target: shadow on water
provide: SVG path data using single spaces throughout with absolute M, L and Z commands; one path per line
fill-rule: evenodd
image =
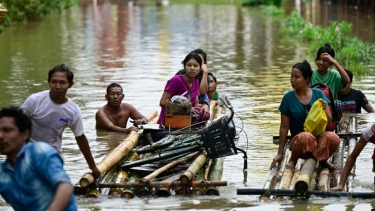
M 272 210 L 313 210 L 317 209 L 334 210 L 371 209 L 371 201 L 360 201 L 312 198 L 306 202 L 261 203 L 254 196 L 236 196 L 236 189 L 245 187 L 262 188 L 267 175 L 270 163 L 277 150 L 277 146 L 272 143 L 272 136 L 278 134 L 280 117 L 278 107 L 284 93 L 292 88 L 289 81 L 291 65 L 305 59 L 303 48 L 295 45 L 294 41 L 280 36 L 280 23 L 278 19 L 264 16 L 259 8 L 244 8 L 233 5 L 211 5 L 173 4 L 173 1 L 161 1 L 161 6 L 156 6 L 155 1 L 97 1 L 82 3 L 60 14 L 52 14 L 39 23 L 30 23 L 7 29 L 0 37 L 0 49 L 8 49 L 0 52 L 0 87 L 2 91 L 0 106 L 19 105 L 31 94 L 49 88 L 46 82 L 47 71 L 55 65 L 63 62 L 72 68 L 75 74 L 75 85 L 68 91 L 68 96 L 79 105 L 82 111 L 85 133 L 88 138 L 96 163 L 100 162 L 106 154 L 126 137 L 122 134 L 95 130 L 95 112 L 106 103 L 104 97 L 107 85 L 113 82 L 121 83 L 125 93 L 124 101 L 132 104 L 145 116 L 155 109 L 159 111 L 159 101 L 166 81 L 182 68 L 181 62 L 187 53 L 196 48 L 202 48 L 207 52 L 209 70 L 215 72 L 219 81 L 218 91 L 228 94 L 238 115 L 235 119 L 236 126 L 243 127 L 238 146 L 247 150 L 249 169 L 244 175 L 242 154 L 225 158 L 225 167 L 222 179 L 228 181 L 228 187 L 221 187 L 221 197 L 183 197 L 134 199 L 128 200 L 113 198 L 103 195 L 96 199 L 78 197 L 79 208 L 88 210 L 141 209 L 171 209 Z M 66 129 L 63 139 L 63 151 L 66 163 L 65 167 L 74 184 L 89 170 L 71 131 Z M 352 182 L 360 190 L 364 189 L 368 191 L 374 187 L 370 165 L 372 146 L 368 146 L 358 159 L 357 171 L 361 173 Z M 354 83 L 353 87 L 363 90 L 371 104 L 375 103 L 374 75 L 358 83 Z M 327 11 L 340 11 L 339 6 L 327 6 Z M 10 207 L 1 202 L 1 209 Z M 367 28 L 373 29 L 373 22 Z M 318 10 L 313 13 L 319 14 Z

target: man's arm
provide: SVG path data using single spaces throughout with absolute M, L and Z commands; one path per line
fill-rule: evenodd
M 128 103 L 128 108 L 130 112 L 130 118 L 134 120 L 134 123 L 140 125 L 140 124 L 144 124 L 148 123 L 148 122 L 147 118 L 140 113 L 135 107 L 129 104 Z
M 354 165 L 358 156 L 365 146 L 366 146 L 367 142 L 364 139 L 362 134 L 359 140 L 356 144 L 355 147 L 352 152 L 348 157 L 345 164 L 343 171 L 341 175 L 339 185 L 331 189 L 331 191 L 340 191 L 344 190 L 345 183 L 348 177 L 350 172 Z
M 98 111 L 96 114 L 96 123 L 102 128 L 111 131 L 118 132 L 127 133 L 131 132 L 131 130 L 114 125 L 113 123 L 107 116 L 103 111 Z
M 368 105 L 367 103 L 364 107 L 363 105 L 363 109 L 367 111 L 369 113 L 375 113 L 375 110 L 374 109 L 370 104 L 369 102 Z
M 57 211 L 62 210 L 64 210 L 68 204 L 70 200 L 74 190 L 73 186 L 69 183 L 65 182 L 60 182 L 56 190 L 54 198 L 48 209 L 49 210 Z
M 94 176 L 94 177 L 99 178 L 101 174 L 101 173 L 97 167 L 93 158 L 91 152 L 88 142 L 87 138 L 86 138 L 85 134 L 80 135 L 82 136 L 75 137 L 76 139 L 76 141 L 80 149 L 80 150 L 84 156 L 89 167 L 91 169 Z

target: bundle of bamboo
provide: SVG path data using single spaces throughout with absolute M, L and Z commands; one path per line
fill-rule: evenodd
M 193 130 L 179 130 L 167 133 L 165 137 L 158 140 L 138 142 L 141 135 L 148 139 L 146 135 L 142 134 L 143 130 L 137 133 L 135 132 L 130 133 L 122 143 L 108 154 L 97 167 L 105 174 L 94 185 L 94 179 L 91 174 L 84 175 L 76 186 L 76 194 L 85 194 L 92 197 L 97 197 L 102 193 L 108 192 L 108 195 L 115 196 L 119 196 L 123 198 L 133 198 L 137 196 L 141 197 L 153 194 L 157 196 L 171 196 L 173 190 L 175 194 L 186 194 L 191 193 L 201 195 L 205 194 L 210 195 L 220 195 L 219 189 L 215 186 L 226 186 L 226 181 L 221 181 L 221 177 L 223 169 L 223 158 L 209 159 L 206 151 L 202 143 L 202 135 Z M 220 106 L 214 101 L 212 101 L 210 110 L 212 119 L 207 123 L 219 121 L 229 110 Z M 148 116 L 149 121 L 157 115 L 153 113 Z

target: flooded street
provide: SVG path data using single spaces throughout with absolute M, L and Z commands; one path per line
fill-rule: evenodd
M 305 59 L 314 67 L 313 59 L 315 55 L 303 55 L 303 46 L 297 46 L 293 39 L 281 36 L 279 18 L 264 16 L 259 8 L 240 7 L 233 5 L 220 5 L 166 4 L 158 7 L 154 1 L 88 1 L 59 14 L 51 14 L 40 22 L 25 24 L 6 29 L 0 36 L 0 71 L 1 107 L 13 105 L 20 106 L 30 94 L 47 89 L 47 71 L 61 62 L 69 65 L 75 74 L 74 85 L 68 92 L 68 96 L 81 108 L 85 133 L 89 141 L 96 163 L 100 162 L 110 150 L 114 148 L 126 137 L 122 134 L 95 130 L 95 112 L 106 103 L 104 96 L 108 85 L 114 82 L 121 84 L 125 94 L 124 101 L 133 105 L 145 116 L 155 109 L 160 113 L 159 101 L 166 83 L 182 67 L 181 62 L 188 53 L 197 48 L 201 48 L 207 53 L 208 69 L 216 74 L 219 82 L 218 92 L 228 94 L 236 112 L 235 121 L 239 133 L 243 127 L 237 146 L 247 151 L 248 159 L 248 171 L 243 172 L 243 154 L 225 157 L 224 170 L 222 180 L 228 181 L 228 186 L 222 187 L 220 196 L 208 196 L 190 197 L 174 196 L 167 198 L 136 198 L 132 199 L 110 198 L 104 193 L 98 198 L 77 197 L 79 207 L 83 210 L 121 210 L 125 209 L 140 210 L 176 209 L 199 210 L 351 210 L 370 210 L 375 207 L 375 200 L 326 199 L 316 198 L 301 202 L 285 201 L 280 203 L 272 202 L 259 202 L 257 196 L 236 196 L 236 188 L 262 188 L 269 171 L 269 167 L 278 147 L 272 143 L 272 135 L 278 135 L 280 118 L 278 107 L 285 92 L 292 89 L 289 80 L 292 65 Z M 65 159 L 65 168 L 74 184 L 89 170 L 70 130 L 66 130 L 63 136 L 63 152 Z M 358 158 L 356 168 L 356 176 L 352 184 L 356 191 L 374 191 L 371 156 L 374 146 L 369 144 Z M 362 90 L 371 104 L 375 106 L 375 73 L 359 82 L 354 81 L 353 88 Z M 342 13 L 341 7 L 321 7 L 321 11 L 335 11 L 335 17 L 352 17 L 351 13 Z M 374 21 L 367 28 L 370 32 L 357 32 L 365 40 L 374 42 Z M 361 127 L 375 122 L 375 116 L 367 115 L 360 119 Z M 0 210 L 12 210 L 5 202 L 0 201 Z M 374 14 L 366 13 L 366 19 L 374 20 Z M 287 9 L 294 7 L 292 2 Z M 0 156 L 0 160 L 4 160 L 4 156 Z

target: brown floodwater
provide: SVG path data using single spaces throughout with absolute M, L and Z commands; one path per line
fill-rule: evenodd
M 65 63 L 75 72 L 75 84 L 68 92 L 68 96 L 79 105 L 82 111 L 85 133 L 88 138 L 95 161 L 99 163 L 109 151 L 118 145 L 126 137 L 122 134 L 95 130 L 95 112 L 106 103 L 104 96 L 107 86 L 114 81 L 123 85 L 125 96 L 124 101 L 133 104 L 144 116 L 154 110 L 159 110 L 159 101 L 166 81 L 182 68 L 181 61 L 192 49 L 201 48 L 207 52 L 209 70 L 217 75 L 219 82 L 218 91 L 229 96 L 237 114 L 235 122 L 239 132 L 243 128 L 237 145 L 248 152 L 248 170 L 244 173 L 242 153 L 225 158 L 223 175 L 222 179 L 228 181 L 228 186 L 222 187 L 220 196 L 187 197 L 175 196 L 164 198 L 151 197 L 130 199 L 110 198 L 104 193 L 98 198 L 77 197 L 80 210 L 120 210 L 124 209 L 141 210 L 175 209 L 206 210 L 368 210 L 375 206 L 374 200 L 326 199 L 312 197 L 308 201 L 296 202 L 288 200 L 279 203 L 273 202 L 259 202 L 257 196 L 236 196 L 236 188 L 262 188 L 269 172 L 268 168 L 278 148 L 272 142 L 272 135 L 278 135 L 280 115 L 278 111 L 279 104 L 284 93 L 291 89 L 289 78 L 291 67 L 294 63 L 307 59 L 313 63 L 313 55 L 304 55 L 304 46 L 297 46 L 293 39 L 281 36 L 279 19 L 263 15 L 259 8 L 238 7 L 234 5 L 178 4 L 164 0 L 159 7 L 152 1 L 88 1 L 63 12 L 49 15 L 40 22 L 22 24 L 7 29 L 0 36 L 0 73 L 1 107 L 13 105 L 20 106 L 30 94 L 47 89 L 47 71 L 56 64 Z M 319 8 L 306 13 L 305 5 L 291 2 L 285 7 L 288 12 L 293 8 L 300 9 L 302 14 L 315 14 L 312 22 L 326 25 L 329 20 L 346 20 L 355 23 L 355 34 L 365 40 L 374 42 L 374 16 L 371 12 L 363 13 L 354 8 L 344 8 L 339 5 L 321 4 Z M 63 152 L 65 159 L 65 168 L 75 184 L 88 169 L 70 130 L 66 130 L 63 139 Z M 374 191 L 373 174 L 371 170 L 371 158 L 373 146 L 368 145 L 357 160 L 356 171 L 357 176 L 350 182 L 355 191 Z M 354 81 L 353 87 L 363 90 L 371 104 L 375 104 L 375 95 L 374 74 L 360 81 Z M 365 115 L 361 120 L 361 128 L 374 121 L 374 117 Z M 10 209 L 9 205 L 0 201 L 0 210 Z M 359 27 L 356 23 L 364 21 L 367 27 Z

